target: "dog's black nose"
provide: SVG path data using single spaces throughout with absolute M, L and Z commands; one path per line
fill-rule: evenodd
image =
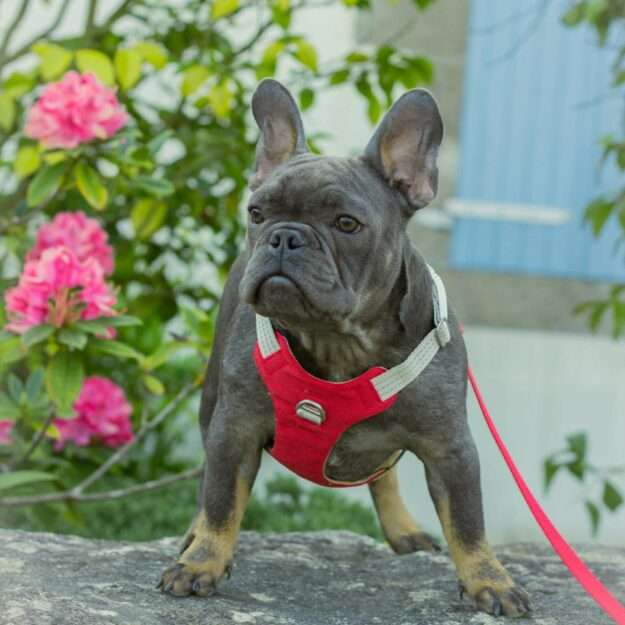
M 279 228 L 272 232 L 268 243 L 275 249 L 285 248 L 291 250 L 306 246 L 306 239 L 304 234 L 295 229 L 287 228 Z

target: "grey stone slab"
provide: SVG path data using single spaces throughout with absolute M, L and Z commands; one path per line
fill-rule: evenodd
M 162 570 L 177 552 L 178 539 L 169 538 L 147 543 L 124 543 L 0 529 L 0 625 L 218 625 L 239 624 L 262 625 L 487 625 L 503 621 L 474 611 L 468 601 L 459 599 L 453 568 L 446 554 L 421 553 L 397 557 L 385 546 L 369 538 L 342 531 L 280 534 L 244 533 L 241 538 L 231 579 L 223 582 L 211 598 L 177 599 L 160 593 L 155 588 Z M 513 575 L 531 592 L 534 611 L 530 621 L 538 625 L 607 625 L 611 623 L 577 585 L 548 547 L 529 544 L 515 544 L 496 550 Z M 610 549 L 588 546 L 581 549 L 585 559 L 621 600 L 625 600 L 625 549 Z

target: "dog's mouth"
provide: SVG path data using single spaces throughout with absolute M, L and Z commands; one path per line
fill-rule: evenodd
M 284 305 L 289 306 L 293 304 L 294 297 L 298 299 L 304 295 L 302 290 L 293 278 L 282 273 L 273 273 L 260 280 L 255 290 L 254 297 L 254 305 L 258 307 L 267 308 L 265 307 L 278 308 Z

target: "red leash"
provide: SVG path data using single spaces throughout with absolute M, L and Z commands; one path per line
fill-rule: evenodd
M 538 502 L 519 471 L 498 432 L 488 410 L 472 370 L 469 368 L 468 377 L 488 427 L 510 471 L 533 515 L 547 538 L 562 561 L 585 590 L 618 625 L 625 625 L 625 608 L 595 576 L 566 541 L 555 527 Z

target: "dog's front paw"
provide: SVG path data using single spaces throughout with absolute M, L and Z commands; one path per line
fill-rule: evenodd
M 510 579 L 505 582 L 498 583 L 493 580 L 485 580 L 481 583 L 472 582 L 470 590 L 460 581 L 460 593 L 461 599 L 466 594 L 472 598 L 477 608 L 496 617 L 501 616 L 516 618 L 526 616 L 531 610 L 529 595 L 525 590 Z
M 440 546 L 436 543 L 432 536 L 425 532 L 419 531 L 403 534 L 391 538 L 389 536 L 389 543 L 394 552 L 400 555 L 421 551 L 437 552 L 441 550 Z
M 200 563 L 184 562 L 180 561 L 165 570 L 158 587 L 163 592 L 178 597 L 183 597 L 194 595 L 205 597 L 213 594 L 219 581 L 225 576 L 230 577 L 231 563 L 218 560 L 208 560 Z

